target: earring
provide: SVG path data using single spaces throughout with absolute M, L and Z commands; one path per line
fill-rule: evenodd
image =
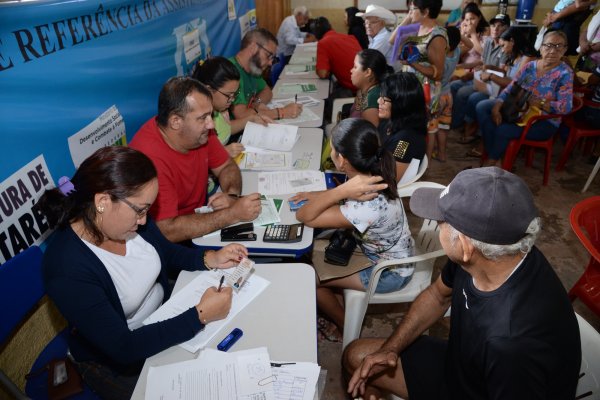
M 97 211 L 100 215 L 101 214 L 103 213 L 105 209 L 104 206 L 97 206 Z

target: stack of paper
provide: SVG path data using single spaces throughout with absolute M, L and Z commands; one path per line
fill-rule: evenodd
M 234 269 L 226 270 L 219 269 L 215 271 L 203 271 L 193 280 L 175 294 L 166 302 L 147 318 L 143 323 L 147 325 L 172 318 L 180 314 L 197 305 L 205 291 L 210 287 L 218 287 L 220 279 L 222 275 L 226 276 L 234 271 Z M 221 329 L 266 288 L 271 283 L 258 275 L 252 274 L 239 291 L 233 294 L 231 309 L 226 319 L 210 322 L 193 338 L 179 345 L 189 352 L 195 352 L 205 347 L 212 338 L 221 331 Z
M 243 156 L 236 159 L 241 169 L 266 170 L 279 170 L 292 168 L 292 155 L 291 151 L 298 138 L 298 127 L 292 125 L 270 124 L 266 127 L 252 122 L 247 122 L 241 142 L 245 148 Z
M 299 363 L 288 362 L 272 363 L 266 348 L 260 348 L 227 353 L 209 349 L 204 350 L 197 359 L 158 367 L 150 367 L 146 387 L 146 399 L 167 400 L 171 399 L 184 400 L 259 400 L 314 400 L 320 368 L 317 364 L 305 362 Z

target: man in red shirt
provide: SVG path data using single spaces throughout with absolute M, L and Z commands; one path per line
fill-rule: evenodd
M 314 27 L 315 35 L 318 40 L 316 66 L 316 73 L 320 78 L 327 79 L 332 74 L 336 77 L 338 85 L 352 92 L 349 96 L 353 96 L 357 89 L 351 82 L 350 71 L 353 67 L 355 55 L 363 49 L 353 35 L 341 34 L 336 32 L 332 29 L 328 20 L 324 17 L 320 17 L 315 20 Z
M 176 77 L 169 80 L 163 87 L 159 96 L 158 115 L 147 121 L 134 136 L 129 146 L 146 154 L 153 162 L 158 172 L 159 194 L 150 211 L 162 233 L 171 241 L 178 242 L 192 239 L 241 221 L 250 221 L 256 218 L 260 212 L 260 197 L 258 192 L 241 198 L 241 175 L 240 170 L 219 141 L 214 130 L 212 99 L 211 94 L 206 87 L 194 79 Z M 218 178 L 222 191 L 210 197 L 206 203 L 206 193 L 209 170 Z M 215 211 L 205 214 L 196 214 L 194 210 L 206 204 L 211 207 Z

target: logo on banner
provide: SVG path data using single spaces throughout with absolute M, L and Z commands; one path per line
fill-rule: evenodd
M 37 201 L 44 191 L 55 186 L 43 156 L 40 155 L 0 184 L 0 265 L 33 245 L 39 245 L 46 239 L 50 232 L 48 222 L 36 205 Z
M 198 18 L 177 27 L 173 30 L 173 35 L 176 37 L 177 43 L 174 59 L 178 76 L 190 75 L 197 61 L 206 59 L 210 56 L 211 48 L 207 33 L 207 24 L 205 20 Z

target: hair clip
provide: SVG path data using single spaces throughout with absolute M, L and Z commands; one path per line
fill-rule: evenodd
M 59 178 L 58 182 L 59 184 L 58 189 L 61 191 L 63 195 L 68 196 L 73 192 L 75 191 L 75 188 L 73 184 L 68 177 L 64 176 L 60 178 Z

